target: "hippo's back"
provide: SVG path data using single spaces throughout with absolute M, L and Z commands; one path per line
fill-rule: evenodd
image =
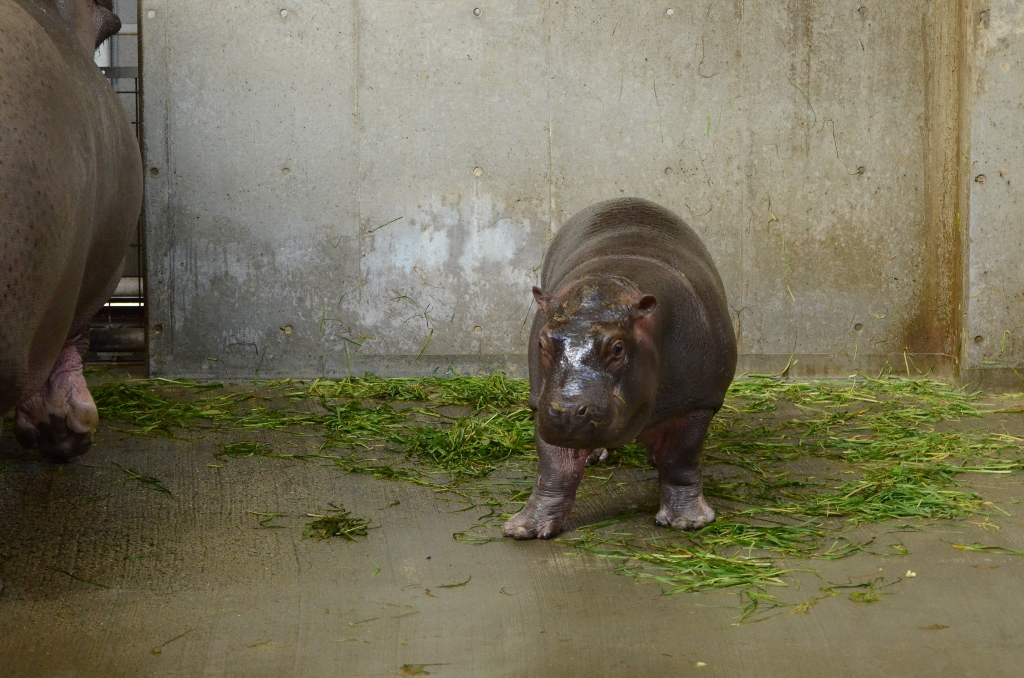
M 573 271 L 596 257 L 618 256 L 654 259 L 691 277 L 705 278 L 724 292 L 722 283 L 708 251 L 696 233 L 675 214 L 655 203 L 637 198 L 621 198 L 595 204 L 577 213 L 560 229 L 549 248 L 542 271 L 542 287 L 554 293 L 564 282 L 573 278 Z

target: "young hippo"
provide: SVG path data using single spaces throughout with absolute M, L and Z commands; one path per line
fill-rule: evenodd
M 507 520 L 502 534 L 517 539 L 552 538 L 560 532 L 570 512 L 586 464 L 603 458 L 607 450 L 638 440 L 647 448 L 649 462 L 658 469 L 661 504 L 654 523 L 684 530 L 699 529 L 714 520 L 714 513 L 703 497 L 700 458 L 709 423 L 721 405 L 736 370 L 736 343 L 723 285 L 709 253 L 695 233 L 677 215 L 647 200 L 628 198 L 598 203 L 578 213 L 558 232 L 547 253 L 541 275 L 542 288 L 532 288 L 539 308 L 532 327 L 529 346 L 530 406 L 534 410 L 539 469 L 533 492 L 524 509 Z

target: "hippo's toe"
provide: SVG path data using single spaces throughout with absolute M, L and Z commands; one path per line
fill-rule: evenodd
M 584 464 L 588 467 L 592 466 L 604 461 L 608 458 L 608 450 L 605 448 L 597 448 L 591 452 Z

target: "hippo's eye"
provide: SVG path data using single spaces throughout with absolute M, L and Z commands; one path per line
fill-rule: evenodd
M 621 356 L 624 350 L 624 346 L 621 341 L 617 341 L 613 346 L 612 351 L 613 351 L 613 355 L 617 357 Z

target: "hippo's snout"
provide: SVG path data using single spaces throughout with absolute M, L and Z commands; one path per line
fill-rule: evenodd
M 551 443 L 568 447 L 586 447 L 599 435 L 599 431 L 607 416 L 606 408 L 590 401 L 573 399 L 551 399 L 540 418 L 541 427 L 545 440 Z
M 554 424 L 560 428 L 567 430 L 573 430 L 593 420 L 595 408 L 590 404 L 583 402 L 575 402 L 561 403 L 553 401 L 548 408 L 548 414 Z

